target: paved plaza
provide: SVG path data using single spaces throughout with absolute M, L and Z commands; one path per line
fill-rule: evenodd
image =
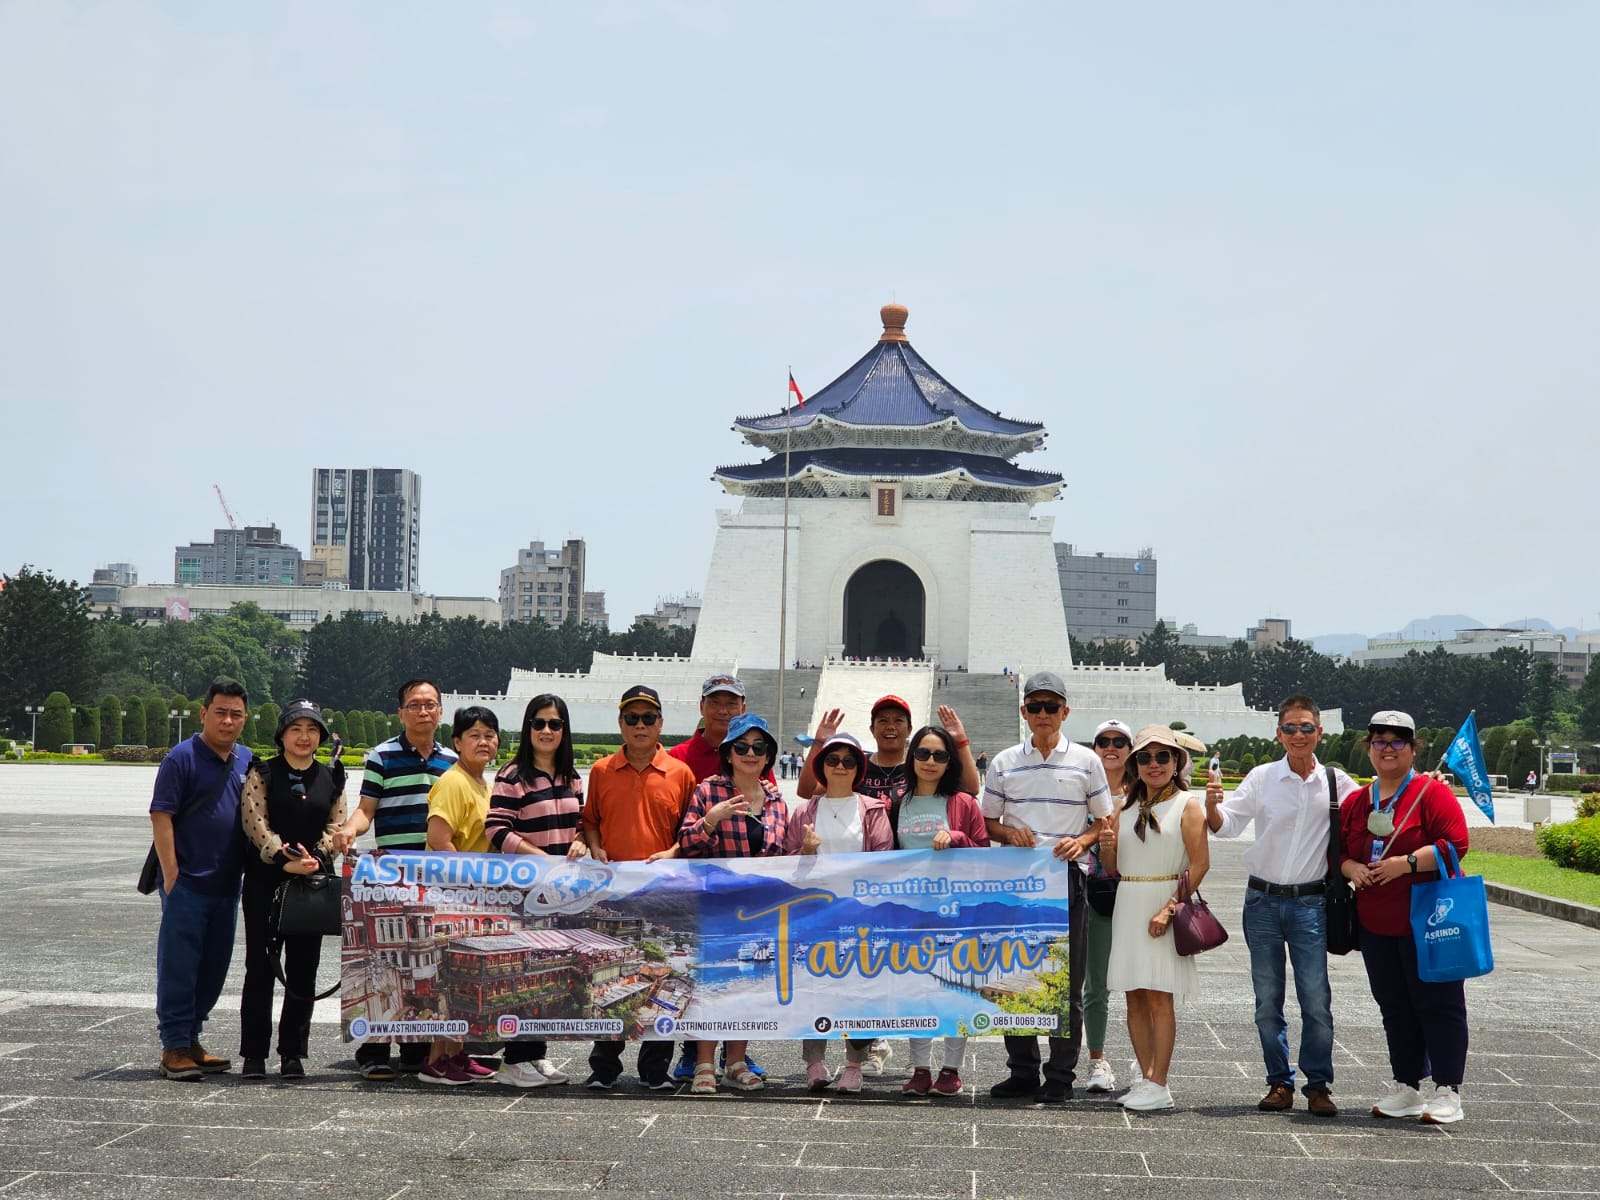
M 1388 1080 L 1382 1034 L 1358 955 L 1333 961 L 1338 1119 L 1256 1111 L 1264 1086 L 1239 914 L 1243 890 L 1240 843 L 1214 843 L 1213 873 L 1204 891 L 1235 937 L 1201 962 L 1203 998 L 1182 1011 L 1171 1082 L 1177 1112 L 1128 1115 L 1109 1099 L 1083 1099 L 1049 1109 L 990 1101 L 986 1087 L 1004 1074 L 999 1040 L 973 1040 L 965 1076 L 973 1093 L 951 1102 L 901 1102 L 904 1046 L 858 1098 L 821 1100 L 804 1092 L 797 1044 L 757 1043 L 754 1051 L 773 1076 L 767 1092 L 698 1099 L 625 1087 L 610 1096 L 573 1086 L 520 1093 L 492 1085 L 450 1090 L 360 1081 L 338 1032 L 334 1001 L 320 1005 L 304 1084 L 248 1083 L 231 1073 L 184 1085 L 157 1078 L 152 957 L 159 905 L 131 886 L 149 839 L 150 768 L 0 766 L 0 882 L 7 900 L 0 952 L 0 1197 L 261 1197 L 440 1198 L 588 1190 L 665 1195 L 1007 1197 L 1090 1195 L 1172 1197 L 1192 1183 L 1204 1197 L 1600 1194 L 1600 931 L 1494 905 L 1496 972 L 1466 985 L 1472 1034 L 1462 1123 L 1448 1128 L 1376 1120 L 1365 1114 Z M 235 1053 L 243 929 L 232 976 L 205 1040 L 216 1053 Z M 1116 998 L 1109 1054 L 1123 1076 L 1130 1053 Z M 553 1056 L 582 1080 L 585 1044 L 552 1043 Z

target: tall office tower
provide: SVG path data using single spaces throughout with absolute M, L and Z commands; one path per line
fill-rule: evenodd
M 354 590 L 419 592 L 420 477 L 410 470 L 386 468 L 315 468 L 313 474 L 311 557 L 324 563 L 326 583 L 342 583 Z
M 500 598 L 502 622 L 542 620 L 551 625 L 559 625 L 568 620 L 580 621 L 585 619 L 583 610 L 586 549 L 583 539 L 568 539 L 559 550 L 547 550 L 543 541 L 532 541 L 527 548 L 518 550 L 516 564 L 500 571 Z
M 301 551 L 282 542 L 281 533 L 275 525 L 214 530 L 213 542 L 176 547 L 174 557 L 174 583 L 189 585 L 196 584 L 226 586 L 293 587 L 301 584 Z

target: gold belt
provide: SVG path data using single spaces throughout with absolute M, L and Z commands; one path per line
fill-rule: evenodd
M 1176 881 L 1180 878 L 1178 874 L 1151 876 L 1122 874 L 1117 877 L 1122 881 L 1135 882 L 1163 882 Z

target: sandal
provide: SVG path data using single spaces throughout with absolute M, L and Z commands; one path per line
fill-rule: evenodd
M 724 1073 L 723 1082 L 731 1088 L 741 1091 L 753 1091 L 762 1089 L 764 1085 L 763 1079 L 755 1074 L 745 1062 L 739 1062 L 728 1068 Z
M 691 1085 L 689 1091 L 691 1095 L 714 1095 L 717 1087 L 716 1073 L 714 1065 L 709 1063 L 698 1063 L 695 1068 Z

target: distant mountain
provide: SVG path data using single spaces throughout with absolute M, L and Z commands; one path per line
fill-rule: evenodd
M 1438 614 L 1412 620 L 1399 630 L 1371 635 L 1371 641 L 1452 641 L 1461 630 L 1490 627 L 1477 618 L 1464 614 Z M 1309 639 L 1315 651 L 1328 655 L 1345 655 L 1368 648 L 1369 637 L 1358 634 L 1329 634 L 1315 636 Z M 1564 634 L 1570 639 L 1585 631 L 1572 627 L 1556 627 L 1541 617 L 1520 617 L 1502 622 L 1492 627 Z
M 1346 656 L 1357 650 L 1366 650 L 1369 639 L 1365 634 L 1331 634 L 1317 636 L 1310 639 L 1313 647 L 1318 653 L 1329 656 Z
M 1452 640 L 1461 629 L 1483 628 L 1485 623 L 1474 617 L 1463 614 L 1439 614 L 1425 618 L 1414 619 L 1398 632 L 1376 634 L 1377 640 L 1421 641 L 1428 640 Z

